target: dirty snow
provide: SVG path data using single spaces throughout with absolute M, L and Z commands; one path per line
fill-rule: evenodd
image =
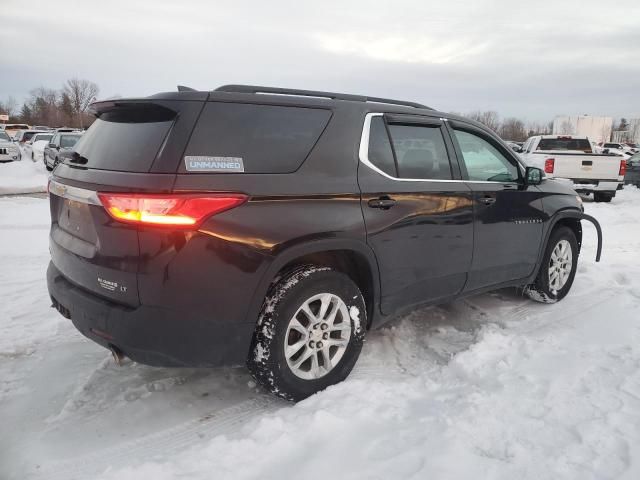
M 583 249 L 573 289 L 564 300 L 554 305 L 537 304 L 508 289 L 417 311 L 368 336 L 360 361 L 347 381 L 295 405 L 270 397 L 257 388 L 244 369 L 159 369 L 130 363 L 116 368 L 106 351 L 86 340 L 49 307 L 44 278 L 47 261 L 47 201 L 33 198 L 0 198 L 0 425 L 0 479 L 87 479 L 279 479 L 301 476 L 307 479 L 491 478 L 496 479 L 640 479 L 640 195 L 639 189 L 627 187 L 609 204 L 585 203 L 586 211 L 601 221 L 605 239 L 602 263 L 595 264 L 595 231 L 586 223 Z

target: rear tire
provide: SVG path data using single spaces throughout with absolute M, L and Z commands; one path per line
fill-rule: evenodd
M 578 258 L 578 244 L 574 233 L 569 227 L 559 226 L 553 230 L 549 238 L 538 274 L 534 283 L 526 286 L 523 292 L 533 300 L 544 303 L 554 303 L 563 299 L 568 293 L 572 286 L 577 268 Z
M 341 381 L 347 377 L 355 364 L 362 348 L 367 322 L 364 298 L 355 283 L 346 275 L 326 267 L 308 265 L 295 268 L 276 279 L 268 291 L 260 314 L 247 364 L 255 379 L 270 392 L 288 400 L 298 401 Z

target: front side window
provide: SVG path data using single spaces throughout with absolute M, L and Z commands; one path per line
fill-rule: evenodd
M 490 143 L 484 139 L 472 133 L 455 129 L 454 132 L 461 151 L 468 175 L 468 179 L 474 181 L 511 182 L 517 181 L 519 177 L 517 166 L 500 152 Z

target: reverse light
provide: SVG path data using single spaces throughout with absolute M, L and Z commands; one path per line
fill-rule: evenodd
M 240 205 L 246 201 L 248 197 L 242 194 L 135 194 L 110 193 L 98 193 L 99 199 L 111 217 L 120 222 L 135 224 L 162 226 L 169 226 L 173 228 L 195 228 L 201 224 L 203 220 L 210 216 L 230 209 Z
M 544 169 L 545 173 L 550 174 L 554 173 L 554 169 L 555 159 L 553 158 L 548 158 L 545 160 Z
M 620 163 L 619 172 L 619 176 L 625 176 L 627 167 L 626 160 L 621 160 Z

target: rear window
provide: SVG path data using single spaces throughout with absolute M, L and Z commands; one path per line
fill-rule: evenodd
M 53 136 L 52 134 L 48 134 L 44 135 L 40 134 L 36 134 L 34 137 L 34 142 L 39 141 L 46 140 L 50 140 Z
M 211 102 L 206 105 L 196 126 L 184 156 L 205 157 L 216 159 L 231 159 L 242 164 L 246 173 L 289 173 L 295 171 L 304 161 L 320 136 L 332 115 L 329 110 L 280 106 Z M 186 172 L 185 162 L 182 162 L 179 171 Z
M 37 132 L 24 132 L 21 138 L 21 140 L 26 141 L 30 140 Z
M 105 170 L 114 170 L 136 172 L 145 172 L 149 171 L 164 140 L 171 128 L 176 114 L 171 110 L 151 104 L 142 104 L 116 108 L 101 114 L 75 145 L 72 163 L 80 163 L 86 167 Z M 75 136 L 65 135 L 60 139 L 75 144 Z
M 586 153 L 591 153 L 591 145 L 587 139 L 561 138 L 542 138 L 536 150 L 564 150 L 583 151 Z
M 78 141 L 81 137 L 80 135 L 62 135 L 60 138 L 60 146 L 63 148 L 72 148 Z

